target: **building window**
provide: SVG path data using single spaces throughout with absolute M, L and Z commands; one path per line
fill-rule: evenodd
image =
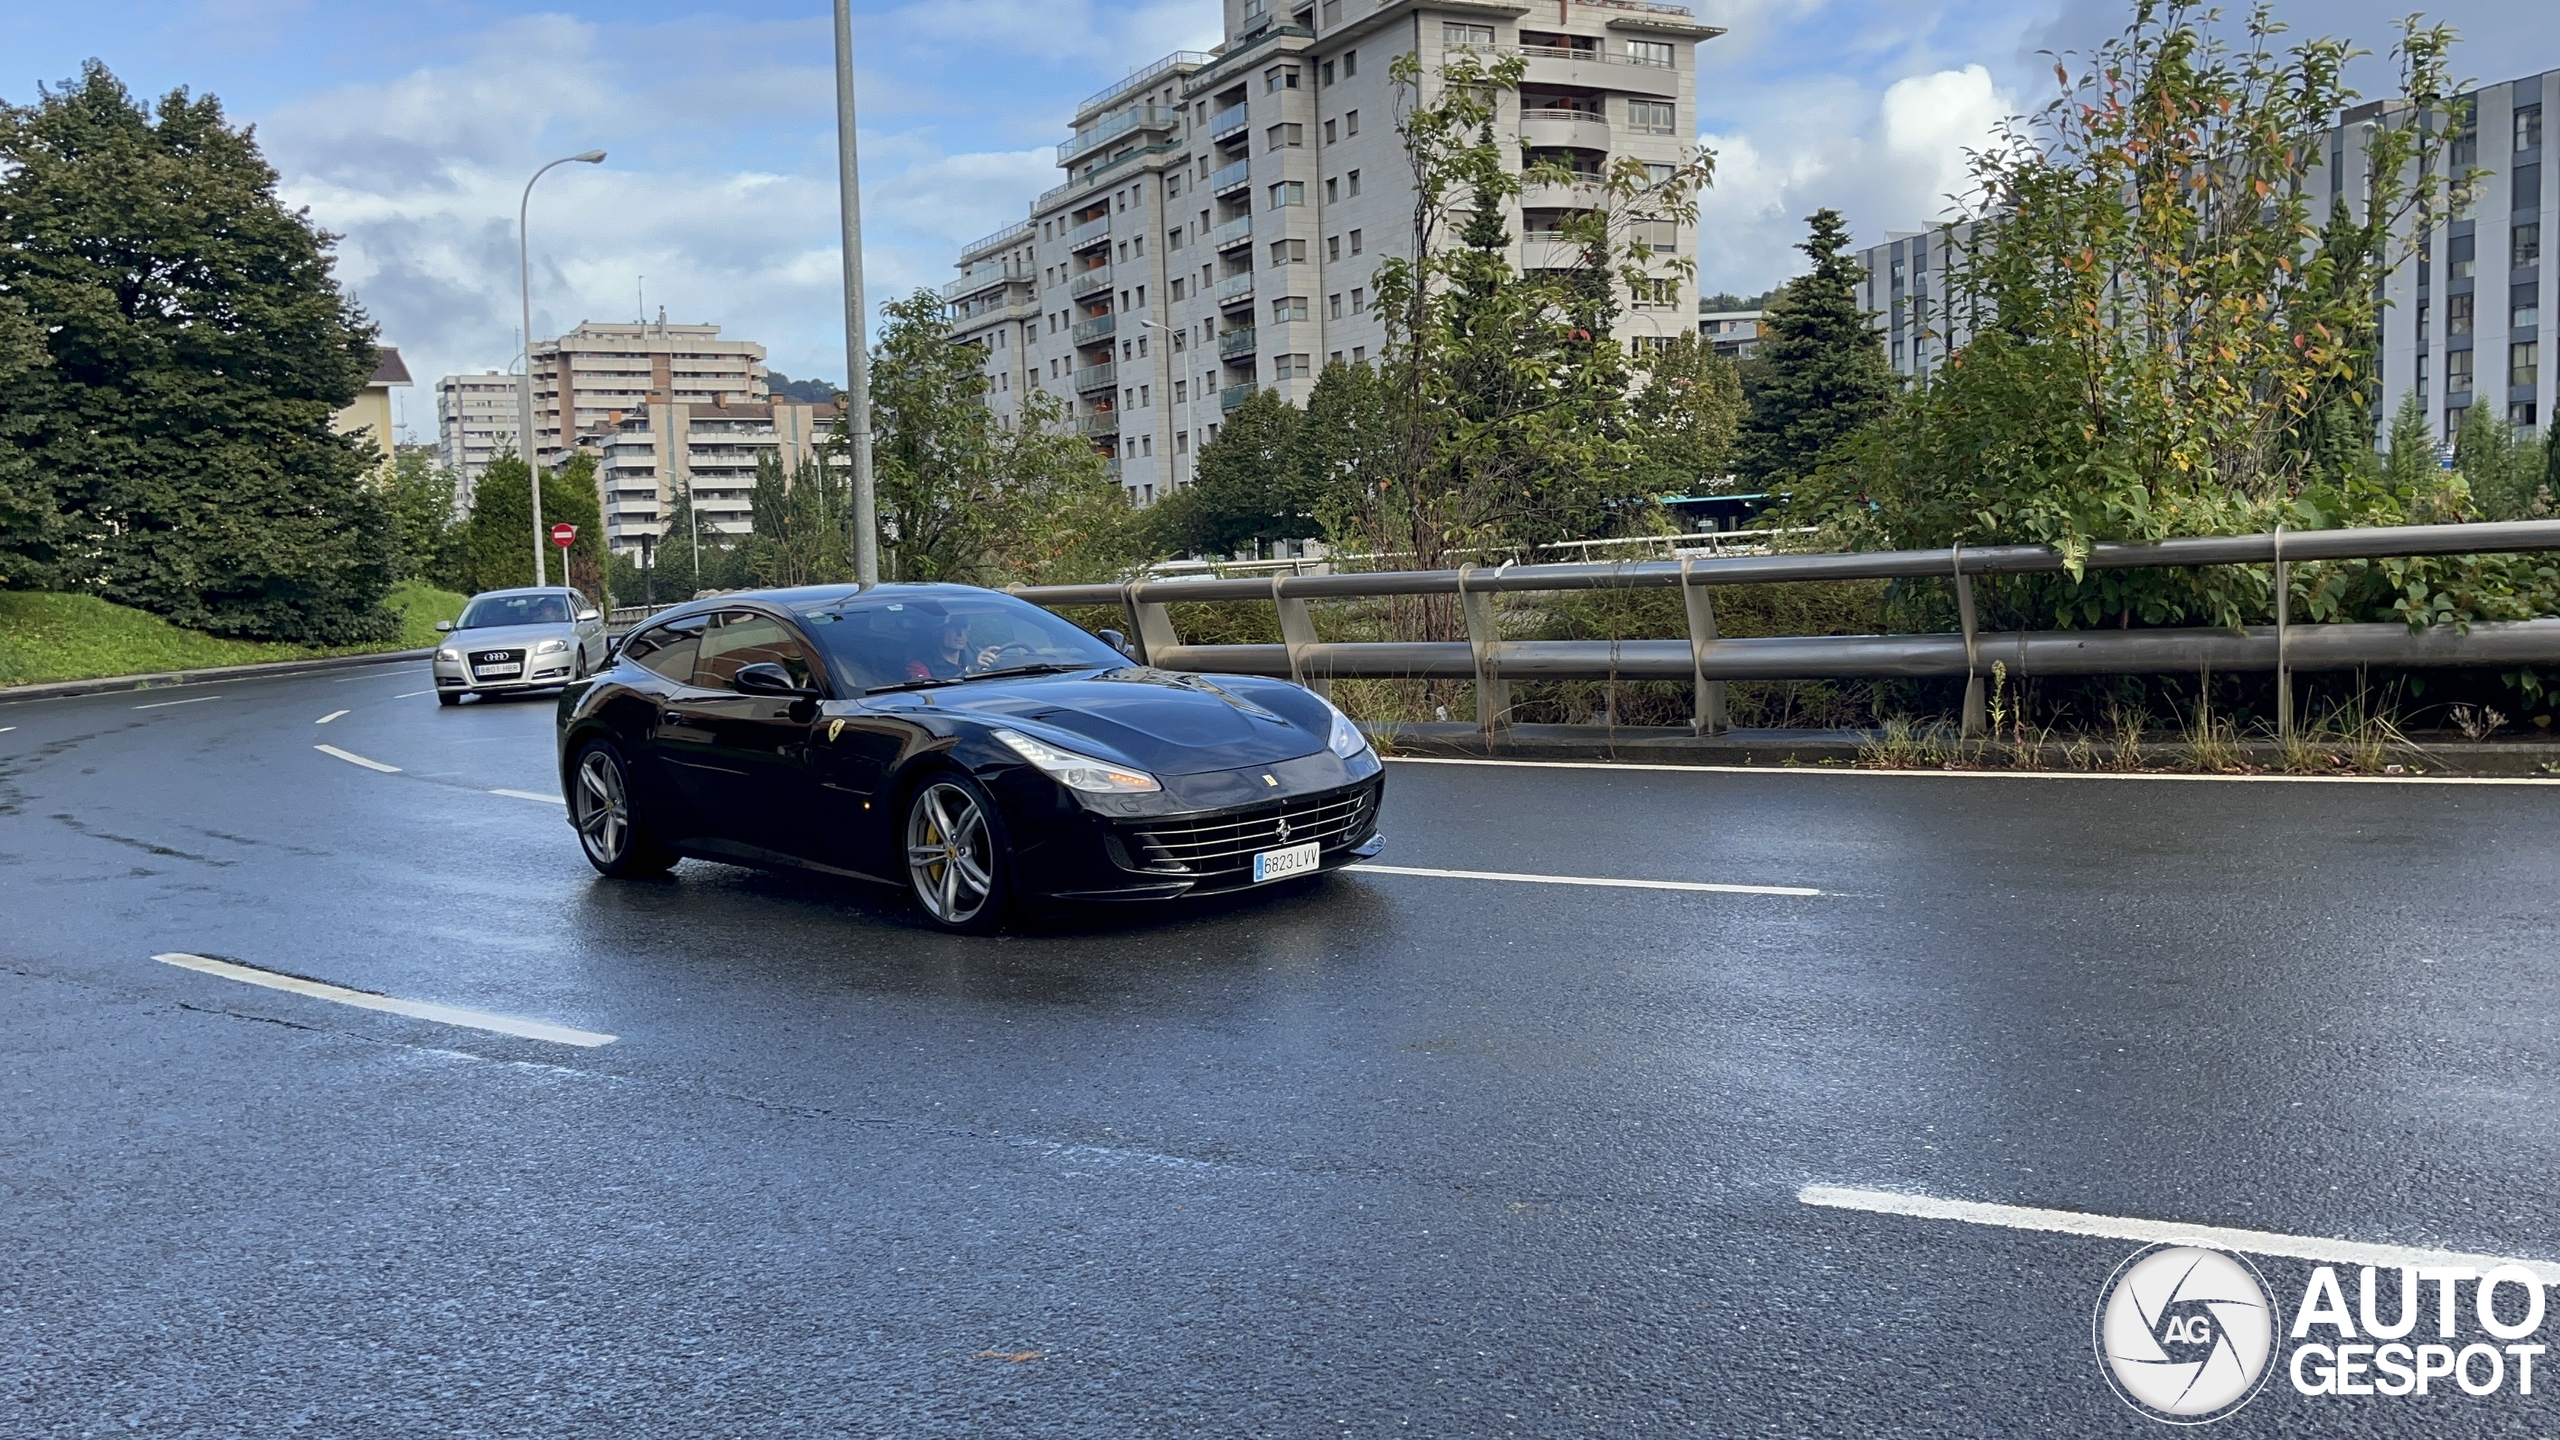
M 2475 296 L 2470 293 L 2447 296 L 2446 313 L 2446 331 L 2448 336 L 2465 336 L 2474 333 L 2474 318 Z
M 1287 323 L 1306 320 L 1308 316 L 1308 300 L 1304 297 L 1293 296 L 1273 299 L 1272 304 L 1272 318 L 1275 323 Z
M 1274 241 L 1271 247 L 1271 260 L 1274 265 L 1305 263 L 1305 241 L 1300 239 Z
M 1354 314 L 1365 313 L 1366 305 L 1365 289 L 1355 287 L 1351 292 L 1351 307 Z
M 1185 288 L 1185 279 L 1181 277 L 1175 277 L 1170 282 L 1170 298 L 1175 301 L 1179 301 L 1184 298 Z
M 1347 172 L 1347 188 L 1349 195 L 1356 197 L 1362 193 L 1361 172 L 1356 169 Z
M 1187 403 L 1188 395 L 1188 387 L 1187 380 L 1176 380 L 1173 386 L 1173 401 L 1177 404 Z
M 2446 355 L 2446 374 L 2447 390 L 2449 395 L 2469 392 L 2473 387 L 2473 352 L 2469 349 L 2448 351 Z
M 1629 100 L 1628 105 L 1628 127 L 1633 133 L 1642 134 L 1667 135 L 1673 134 L 1676 126 L 1676 107 L 1675 103 L 1640 100 Z
M 2514 387 L 2529 387 L 2538 384 L 2538 340 L 2510 344 L 2509 384 Z
M 2521 329 L 2538 325 L 2538 286 L 2531 284 L 2515 286 L 2511 292 L 2510 329 Z
M 1294 123 L 1270 125 L 1266 132 L 1266 149 L 1275 151 L 1287 148 L 1299 148 L 1303 146 L 1303 125 Z
M 2513 115 L 2513 149 L 2519 153 L 2540 150 L 2542 142 L 2542 107 L 2538 105 L 2517 107 Z
M 1295 64 L 1270 67 L 1265 71 L 1266 93 L 1275 93 L 1283 90 L 1299 88 L 1299 69 Z
M 1320 88 L 1328 88 L 1335 83 L 1335 64 L 1331 61 L 1324 61 L 1320 67 Z
M 1138 409 L 1151 408 L 1151 386 L 1142 384 L 1138 389 Z
M 2447 249 L 2447 275 L 2449 279 L 2473 278 L 2476 271 L 2476 235 L 2461 235 L 2450 238 Z
M 1136 352 L 1139 359 L 1147 358 L 1149 353 L 1149 337 L 1142 335 L 1136 341 Z M 1143 292 L 1140 299 L 1143 306 Z
M 1311 374 L 1310 354 L 1284 354 L 1274 356 L 1275 370 L 1274 379 L 1305 378 Z
M 1494 31 L 1492 26 L 1443 21 L 1443 43 L 1445 48 L 1472 47 L 1489 51 L 1494 46 Z
M 1365 364 L 1365 347 L 1354 347 L 1352 351 L 1352 364 Z
M 1344 118 L 1344 132 L 1346 136 L 1356 136 L 1360 131 L 1359 112 L 1355 109 L 1347 112 Z
M 2540 252 L 2540 226 L 2538 222 L 2515 224 L 2511 230 L 2511 268 L 2518 269 L 2528 268 L 2538 265 Z
M 1187 347 L 1188 330 L 1172 330 L 1171 335 L 1174 353 L 1178 354 L 1184 353 Z M 1176 292 L 1176 298 L 1179 298 L 1179 288 Z M 1181 282 L 1175 282 L 1177 288 Z
M 1326 244 L 1328 262 L 1339 261 L 1341 257 L 1341 240 L 1339 236 L 1327 237 Z
M 1329 145 L 1337 142 L 1337 120 L 1328 119 L 1323 122 L 1324 144 Z
M 1274 209 L 1303 205 L 1305 201 L 1305 184 L 1301 181 L 1285 181 L 1269 186 L 1269 206 Z
M 1138 309 L 1143 309 L 1147 306 L 1146 295 L 1146 287 L 1142 284 L 1136 288 L 1136 304 Z
M 1325 181 L 1325 195 L 1327 203 L 1333 203 L 1339 199 L 1338 182 L 1333 178 L 1328 177 Z
M 1343 296 L 1339 291 L 1328 296 L 1328 318 L 1339 319 L 1344 315 Z
M 2431 304 L 2429 300 L 2422 299 L 2416 302 L 2415 319 L 2415 339 L 2422 352 L 2428 343 L 2430 331 L 2430 316 Z M 2423 373 L 2423 355 L 2421 361 L 2421 369 Z
M 2509 408 L 2509 424 L 2520 430 L 2530 432 L 2538 425 L 2537 403 L 2530 401 L 2512 403 Z
M 1152 458 L 1152 435 L 1141 436 L 1141 455 L 1148 458 Z M 1150 498 L 1152 498 L 1152 488 L 1151 484 L 1148 488 Z
M 1328 357 L 1328 366 L 1341 364 L 1344 360 L 1344 352 L 1337 350 L 1330 353 Z
M 1357 59 L 1356 50 L 1346 50 L 1341 57 L 1342 74 L 1346 79 L 1357 75 Z
M 1175 439 L 1175 452 L 1178 456 L 1187 454 L 1189 450 L 1190 434 L 1188 430 L 1176 432 Z
M 1633 64 L 1670 68 L 1674 65 L 1674 46 L 1667 42 L 1631 40 L 1626 43 L 1626 59 Z
M 1349 248 L 1351 253 L 1355 255 L 1361 253 L 1363 248 L 1362 231 L 1354 228 L 1349 234 Z

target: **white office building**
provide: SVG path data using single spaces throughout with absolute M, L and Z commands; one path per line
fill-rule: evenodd
M 519 424 L 518 377 L 492 370 L 470 375 L 446 375 L 437 382 L 438 464 L 458 474 L 457 505 L 467 512 L 473 488 L 491 462 L 514 451 Z
M 1630 0 L 1224 0 L 1226 41 L 1215 51 L 1173 53 L 1087 98 L 1057 156 L 1068 177 L 1033 203 L 1028 219 L 966 246 L 945 296 L 960 335 L 986 348 L 992 406 L 1009 417 L 1035 386 L 1071 405 L 1076 424 L 1112 458 L 1132 499 L 1142 504 L 1189 482 L 1191 459 L 1244 397 L 1267 387 L 1302 405 L 1326 362 L 1372 360 L 1386 338 L 1371 304 L 1377 263 L 1409 248 L 1414 196 L 1396 128 L 1391 58 L 1417 51 L 1427 74 L 1452 50 L 1523 55 L 1528 69 L 1517 97 L 1503 97 L 1500 126 L 1540 152 L 1590 172 L 1623 155 L 1671 167 L 1696 138 L 1694 45 L 1719 33 L 1679 6 Z M 1586 191 L 1533 186 L 1510 219 L 1519 264 L 1531 269 L 1572 263 L 1552 237 L 1560 213 L 1589 203 Z M 1678 333 L 1696 310 L 1695 286 L 1685 280 L 1651 295 L 1623 297 L 1619 334 L 1630 345 Z M 1695 248 L 1695 233 L 1665 225 L 1645 240 L 1660 254 Z

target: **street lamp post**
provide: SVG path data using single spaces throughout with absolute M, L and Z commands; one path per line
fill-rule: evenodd
M 851 453 L 857 581 L 865 586 L 879 583 L 877 516 L 873 469 L 867 348 L 864 337 L 865 304 L 861 248 L 850 0 L 837 0 L 834 7 L 837 123 L 839 132 L 840 196 L 848 379 L 845 417 Z
M 528 470 L 537 586 L 547 586 L 547 535 L 543 524 L 534 428 L 534 411 L 531 370 L 529 244 L 526 230 L 532 186 L 548 170 L 564 163 L 601 163 L 606 157 L 605 151 L 593 150 L 547 163 L 535 172 L 525 185 L 519 212 L 520 282 L 524 343 L 524 361 L 519 388 L 519 451 Z M 564 584 L 567 579 L 567 556 L 563 552 Z M 575 414 L 573 405 L 564 409 L 564 416 Z

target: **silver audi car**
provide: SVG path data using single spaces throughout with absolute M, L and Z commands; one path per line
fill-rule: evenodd
M 441 705 L 458 705 L 465 695 L 558 687 L 586 677 L 602 664 L 609 650 L 603 613 L 581 593 L 566 587 L 530 587 L 486 592 L 472 597 L 458 622 L 438 622 L 437 629 L 448 634 L 432 659 L 437 697 Z

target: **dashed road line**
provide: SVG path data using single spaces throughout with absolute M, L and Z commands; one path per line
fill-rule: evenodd
M 312 747 L 316 750 L 356 765 L 382 773 L 401 773 L 400 767 L 385 764 L 330 745 L 320 744 Z
M 174 952 L 152 956 L 158 962 L 253 985 L 370 1010 L 507 1035 L 587 1048 L 613 1044 L 618 1036 L 534 1020 L 421 1001 L 406 1000 L 193 954 Z
M 496 795 L 538 802 L 566 805 L 566 799 L 559 795 L 507 788 L 494 788 L 487 792 Z
M 211 695 L 132 706 L 133 710 L 144 710 L 217 700 L 224 697 L 218 695 Z
M 1346 868 L 1352 872 L 1434 878 L 1611 888 L 1649 889 L 1670 891 L 1802 897 L 1816 897 L 1823 893 L 1816 888 L 1688 881 L 1545 875 L 1540 874 L 1396 866 L 1362 862 Z
M 2235 775 L 2138 772 L 2003 770 L 1890 769 L 1836 765 L 1751 766 L 1598 761 L 1531 760 L 1471 757 L 1393 756 L 1381 757 L 1390 763 L 1410 765 L 1446 765 L 1697 774 L 1701 773 L 1761 776 L 1852 776 L 1941 779 L 2167 782 L 2280 783 L 2355 785 L 2459 785 L 2560 786 L 2560 778 L 2525 776 L 2371 775 Z
M 406 692 L 390 698 L 397 700 L 402 699 L 415 698 L 419 696 L 436 693 L 432 690 L 420 690 L 422 691 Z
M 317 724 L 326 724 L 351 712 L 345 709 L 341 709 L 321 717 L 313 723 Z
M 1911 1218 L 2144 1243 L 2174 1242 L 2320 1263 L 2377 1266 L 2463 1267 L 2482 1272 L 2502 1266 L 2522 1266 L 2546 1284 L 2560 1284 L 2560 1263 L 2214 1226 L 1940 1198 L 1915 1194 L 1806 1184 L 1796 1197 L 1805 1205 Z

